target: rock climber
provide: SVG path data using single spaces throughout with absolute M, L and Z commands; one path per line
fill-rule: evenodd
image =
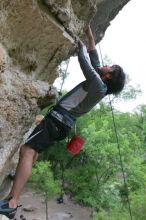
M 37 158 L 38 154 L 42 152 L 56 141 L 62 140 L 67 137 L 77 118 L 83 115 L 88 112 L 107 95 L 112 94 L 116 95 L 121 92 L 124 87 L 125 81 L 125 74 L 123 70 L 119 65 L 105 66 L 101 67 L 97 51 L 95 45 L 95 41 L 90 26 L 86 30 L 86 34 L 88 42 L 88 52 L 86 47 L 81 40 L 78 44 L 78 60 L 83 73 L 85 77 L 85 80 L 79 84 L 58 101 L 58 102 L 53 108 L 45 117 L 29 136 L 25 143 L 21 146 L 20 151 L 19 161 L 16 170 L 15 177 L 13 183 L 12 188 L 8 196 L 4 199 L 0 201 L 0 214 L 4 215 L 11 219 L 15 216 L 18 206 L 19 197 L 21 192 L 31 173 L 32 167 Z

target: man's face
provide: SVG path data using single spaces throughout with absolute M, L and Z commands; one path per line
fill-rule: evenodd
M 113 66 L 109 66 L 107 65 L 105 66 L 104 66 L 100 68 L 101 74 L 101 78 L 104 79 L 110 79 L 111 78 L 111 74 L 114 69 L 114 64 Z
M 110 65 L 106 65 L 100 68 L 103 74 L 104 73 L 105 74 L 106 73 L 110 73 L 114 71 L 116 67 L 116 65 L 108 66 Z

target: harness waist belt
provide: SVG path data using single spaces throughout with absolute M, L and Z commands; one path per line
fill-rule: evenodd
M 55 118 L 62 123 L 71 128 L 72 128 L 75 122 L 75 119 L 74 119 L 64 112 L 63 114 L 61 111 L 61 113 L 53 109 L 53 110 L 50 111 L 50 115 Z

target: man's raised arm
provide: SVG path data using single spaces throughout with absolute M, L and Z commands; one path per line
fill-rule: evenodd
M 100 64 L 100 63 L 98 55 L 96 48 L 94 37 L 90 26 L 89 24 L 87 28 L 85 31 L 88 41 L 88 50 L 91 62 L 92 65 L 97 72 L 98 72 L 98 67 L 102 66 Z
M 88 41 L 88 47 L 89 51 L 97 49 L 94 47 L 96 46 L 95 43 L 94 37 L 92 33 L 92 31 L 90 25 L 88 25 L 87 29 L 85 31 Z

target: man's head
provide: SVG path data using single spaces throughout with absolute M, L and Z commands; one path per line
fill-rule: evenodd
M 99 73 L 103 81 L 107 86 L 108 90 L 107 88 L 107 94 L 114 94 L 116 95 L 121 92 L 124 87 L 125 83 L 125 81 L 126 77 L 124 72 L 122 68 L 118 65 L 114 65 L 112 66 L 104 66 L 99 68 Z

